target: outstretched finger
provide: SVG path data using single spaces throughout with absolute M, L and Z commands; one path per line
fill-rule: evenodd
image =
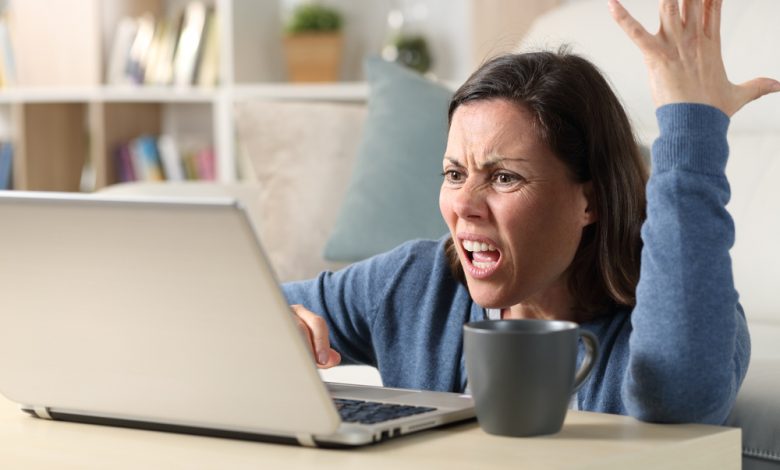
M 609 0 L 608 5 L 612 16 L 615 21 L 629 37 L 642 51 L 646 51 L 652 49 L 654 42 L 654 36 L 647 32 L 645 28 L 626 10 L 618 0 Z
M 703 29 L 704 33 L 708 38 L 716 40 L 716 41 L 720 50 L 720 32 L 722 0 L 704 0 L 703 7 Z
M 681 16 L 684 29 L 687 31 L 693 32 L 698 30 L 703 21 L 702 14 L 702 0 L 682 0 Z
M 677 0 L 661 0 L 659 4 L 660 27 L 661 31 L 671 35 L 674 37 L 679 37 L 683 30 L 683 17 Z

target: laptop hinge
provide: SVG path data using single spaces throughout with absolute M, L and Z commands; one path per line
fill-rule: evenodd
M 317 446 L 312 435 L 310 434 L 296 434 L 296 438 L 298 441 L 300 445 L 308 447 L 317 447 Z
M 52 420 L 52 418 L 50 414 L 49 413 L 48 408 L 41 406 L 33 406 L 33 411 L 37 417 L 44 419 Z

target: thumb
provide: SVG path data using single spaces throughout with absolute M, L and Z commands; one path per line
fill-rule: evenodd
M 776 80 L 764 77 L 756 78 L 738 85 L 738 87 L 742 90 L 742 94 L 744 99 L 743 104 L 746 104 L 763 96 L 775 92 L 780 92 L 780 82 Z
M 328 361 L 324 364 L 317 364 L 318 368 L 323 369 L 327 369 L 339 365 L 341 361 L 341 355 L 336 351 L 332 349 L 328 349 Z
M 731 95 L 731 100 L 724 104 L 725 106 L 721 108 L 728 116 L 732 116 L 745 105 L 765 95 L 780 91 L 780 83 L 776 80 L 764 77 L 760 77 L 732 86 L 734 90 Z

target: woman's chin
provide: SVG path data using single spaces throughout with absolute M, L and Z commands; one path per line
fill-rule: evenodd
M 476 280 L 467 277 L 467 282 L 469 289 L 469 293 L 471 297 L 476 303 L 484 308 L 502 308 L 510 306 L 518 302 L 514 302 L 508 296 L 502 293 L 500 287 Z

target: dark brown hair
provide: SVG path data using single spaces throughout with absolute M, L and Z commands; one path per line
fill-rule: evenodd
M 581 243 L 569 268 L 569 289 L 575 301 L 575 308 L 583 319 L 606 313 L 612 305 L 634 305 L 639 273 L 641 246 L 640 229 L 645 217 L 645 187 L 647 171 L 628 118 L 620 102 L 599 70 L 591 62 L 562 48 L 557 52 L 537 52 L 501 55 L 486 62 L 456 91 L 449 104 L 449 121 L 460 104 L 481 100 L 505 99 L 530 112 L 537 135 L 565 164 L 577 182 L 592 182 L 597 221 L 584 229 Z M 458 278 L 465 281 L 452 239 L 447 247 L 451 267 Z

